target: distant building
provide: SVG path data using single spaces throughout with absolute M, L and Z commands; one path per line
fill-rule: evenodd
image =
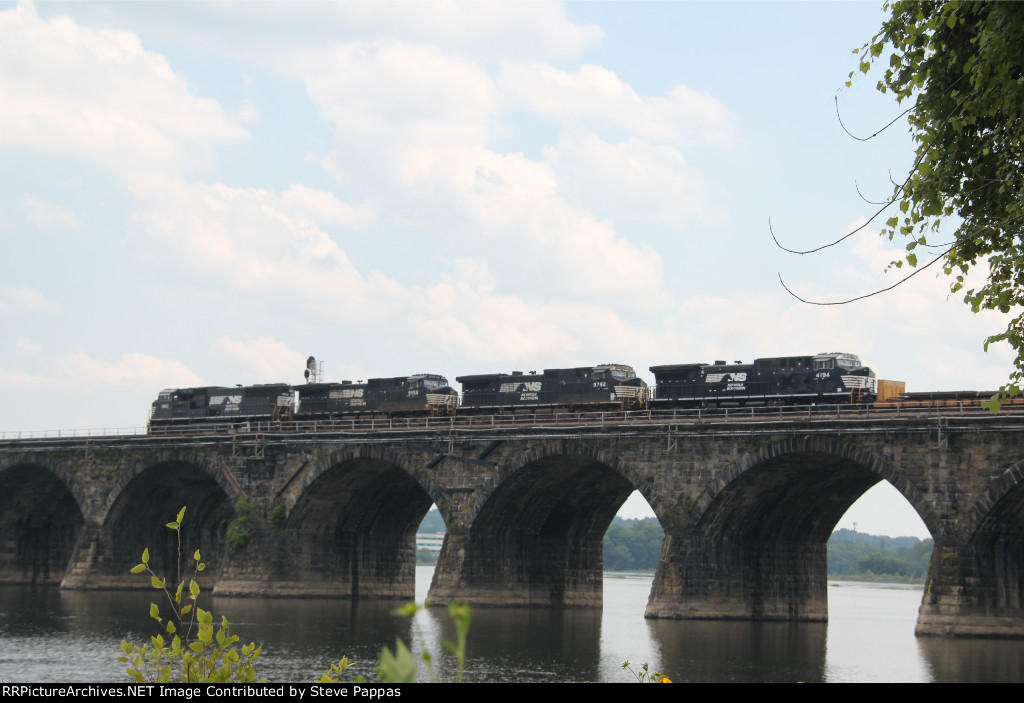
M 416 533 L 416 546 L 417 550 L 426 549 L 436 556 L 440 553 L 444 541 L 445 533 Z

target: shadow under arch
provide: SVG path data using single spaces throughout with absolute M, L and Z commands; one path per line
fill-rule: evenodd
M 191 572 L 193 554 L 198 548 L 210 574 L 217 572 L 225 551 L 224 533 L 227 525 L 234 516 L 233 498 L 205 467 L 183 459 L 161 459 L 149 465 L 128 480 L 112 502 L 100 530 L 100 544 L 104 555 L 94 565 L 87 588 L 151 588 L 148 578 L 131 575 L 129 569 L 139 563 L 143 550 L 149 549 L 151 569 L 160 577 L 173 581 L 179 572 L 177 533 L 166 527 L 183 507 L 187 508 L 181 527 L 181 573 Z
M 646 616 L 693 619 L 727 619 L 827 621 L 827 541 L 834 528 L 850 506 L 871 487 L 885 478 L 895 486 L 934 532 L 938 520 L 917 491 L 874 454 L 832 438 L 814 437 L 782 440 L 750 453 L 714 475 L 681 527 L 668 535 Z
M 59 475 L 43 465 L 24 463 L 12 466 L 0 471 L 0 583 L 26 585 L 59 585 L 63 579 L 85 523 L 81 508 L 73 492 Z
M 357 597 L 413 599 L 415 594 L 416 531 L 434 500 L 409 472 L 385 453 L 349 453 L 341 452 L 319 461 L 294 501 L 281 532 L 281 561 L 276 567 L 272 594 L 288 596 Z
M 614 457 L 562 450 L 545 454 L 534 452 L 521 467 L 507 476 L 480 502 L 469 526 L 462 531 L 449 529 L 430 591 L 430 599 L 438 604 L 460 599 L 477 605 L 601 607 L 603 585 L 603 537 L 616 512 L 636 487 L 620 471 L 619 463 Z

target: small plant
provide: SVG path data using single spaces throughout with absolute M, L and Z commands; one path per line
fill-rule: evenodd
M 354 664 L 354 662 L 350 662 L 347 657 L 343 657 L 336 665 L 332 665 L 330 669 L 321 676 L 317 683 L 340 683 L 343 672 Z M 354 679 L 353 682 L 358 683 L 363 682 L 363 678 L 360 676 Z
M 225 532 L 225 538 L 230 554 L 234 556 L 246 547 L 251 537 L 251 532 L 248 527 L 255 505 L 253 501 L 245 496 L 234 502 L 234 509 L 236 513 L 236 517 L 230 521 Z
M 173 521 L 165 525 L 176 532 L 179 573 L 173 595 L 165 580 L 160 578 L 151 570 L 149 549 L 143 551 L 141 563 L 130 569 L 133 574 L 148 572 L 153 587 L 165 593 L 172 615 L 164 621 L 156 604 L 150 603 L 150 616 L 161 624 L 170 640 L 159 634 L 151 638 L 151 645 L 139 646 L 123 640 L 121 644 L 123 655 L 117 659 L 127 664 L 126 673 L 138 683 L 214 683 L 225 682 L 248 683 L 257 681 L 255 666 L 263 649 L 251 642 L 238 648 L 239 636 L 231 634 L 227 618 L 222 616 L 220 628 L 215 631 L 212 613 L 199 608 L 197 602 L 201 591 L 196 578 L 205 568 L 199 549 L 193 554 L 194 568 L 185 594 L 186 581 L 181 577 L 181 526 L 186 510 L 184 506 Z M 317 683 L 339 683 L 342 673 L 355 664 L 344 657 L 321 676 Z M 234 505 L 241 519 L 247 519 L 255 505 L 244 497 Z M 364 679 L 358 675 L 352 682 L 361 683 Z
M 636 679 L 640 683 L 673 683 L 668 677 L 658 672 L 650 673 L 648 663 L 641 664 L 638 671 L 634 671 L 629 661 L 623 663 L 622 668 L 628 670 Z
M 278 503 L 271 511 L 270 516 L 270 520 L 276 534 L 277 533 L 284 528 L 286 521 L 286 508 L 284 503 Z
M 400 637 L 396 642 L 394 654 L 386 647 L 382 648 L 377 669 L 381 681 L 387 683 L 406 683 L 415 682 L 418 675 L 418 666 L 412 654 Z M 471 607 L 467 604 L 452 602 L 449 606 L 449 613 L 456 625 L 457 643 L 441 639 L 441 644 L 450 652 L 456 656 L 457 663 L 456 682 L 462 683 L 464 669 L 466 645 L 471 618 Z M 411 602 L 392 612 L 396 615 L 411 618 L 423 607 Z M 434 681 L 433 659 L 425 648 L 421 657 L 427 665 L 429 680 Z
M 127 664 L 126 673 L 138 683 L 169 682 L 193 683 L 206 682 L 257 682 L 255 665 L 263 648 L 252 643 L 238 647 L 239 637 L 231 634 L 227 619 L 222 616 L 220 628 L 215 630 L 212 613 L 198 607 L 199 586 L 196 578 L 205 568 L 199 549 L 193 554 L 194 568 L 185 593 L 186 581 L 181 574 L 181 524 L 187 509 L 183 506 L 173 521 L 165 525 L 177 533 L 178 564 L 177 585 L 172 593 L 166 579 L 158 577 L 150 567 L 149 549 L 144 549 L 141 562 L 130 570 L 133 574 L 149 573 L 152 587 L 165 593 L 172 614 L 166 620 L 162 618 L 156 602 L 150 604 L 150 616 L 162 626 L 169 639 L 160 634 L 152 637 L 150 645 L 138 646 L 122 640 L 120 661 Z

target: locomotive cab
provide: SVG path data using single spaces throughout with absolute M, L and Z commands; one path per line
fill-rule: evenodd
M 854 354 L 833 352 L 819 354 L 814 357 L 815 379 L 822 384 L 824 392 L 845 396 L 852 403 L 873 402 L 877 395 L 877 380 L 873 370 L 864 366 L 858 356 Z

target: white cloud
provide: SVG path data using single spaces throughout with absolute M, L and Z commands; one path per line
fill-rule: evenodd
M 589 208 L 612 214 L 618 222 L 633 219 L 663 222 L 679 228 L 696 220 L 708 226 L 719 226 L 729 223 L 729 212 L 714 199 L 719 195 L 699 169 L 689 164 L 681 151 L 672 145 L 654 144 L 636 137 L 615 143 L 606 142 L 592 133 L 566 133 L 559 141 L 558 147 L 545 149 L 545 160 L 551 164 L 565 188 Z
M 293 350 L 271 337 L 236 341 L 226 336 L 219 339 L 213 344 L 211 351 L 214 355 L 229 363 L 245 378 L 253 379 L 252 383 L 270 383 L 298 377 L 305 368 L 307 356 Z
M 40 228 L 56 227 L 77 228 L 82 225 L 73 212 L 62 208 L 52 203 L 44 201 L 26 194 L 21 199 L 23 208 L 27 211 L 32 221 Z
M 524 56 L 554 58 L 576 56 L 606 36 L 603 29 L 593 25 L 580 26 L 569 21 L 561 2 L 446 2 L 387 3 L 352 3 L 343 5 L 344 24 L 361 26 L 365 33 L 383 34 L 417 42 L 428 41 L 456 49 L 461 53 L 484 59 Z
M 297 50 L 307 50 L 370 37 L 385 37 L 401 43 L 434 43 L 478 60 L 488 61 L 516 57 L 555 59 L 577 56 L 604 38 L 605 30 L 595 25 L 580 25 L 568 20 L 563 3 L 556 0 L 532 0 L 528 2 L 481 2 L 461 0 L 416 1 L 412 2 L 306 2 L 210 3 L 192 4 L 184 14 L 173 4 L 118 4 L 74 3 L 74 13 L 81 21 L 95 24 L 114 23 L 130 26 L 149 36 L 170 37 L 175 43 L 201 51 L 227 53 L 233 60 L 242 59 L 278 66 Z
M 43 349 L 43 345 L 26 338 L 21 338 L 16 341 L 16 347 L 20 356 L 35 356 Z
M 687 146 L 698 141 L 729 145 L 736 141 L 735 117 L 725 106 L 708 94 L 695 91 L 684 85 L 673 86 L 664 97 L 643 97 L 609 69 L 594 65 L 584 65 L 574 74 L 540 62 L 507 62 L 502 66 L 496 81 L 505 94 L 517 104 L 539 113 L 553 116 L 571 125 L 588 125 L 592 131 L 600 131 L 597 127 L 614 127 L 649 140 Z
M 340 202 L 333 194 L 298 184 L 294 184 L 281 194 L 281 204 L 301 216 L 314 219 L 321 224 L 358 228 L 365 228 L 373 223 L 375 215 L 370 207 L 365 205 L 354 205 Z
M 172 269 L 175 275 L 166 279 L 178 286 L 187 279 L 194 288 L 244 294 L 253 300 L 300 309 L 334 319 L 366 320 L 381 312 L 400 288 L 379 273 L 360 274 L 340 247 L 319 225 L 318 218 L 336 221 L 346 218 L 360 225 L 367 218 L 365 211 L 341 204 L 329 194 L 302 187 L 289 189 L 283 197 L 264 189 L 232 188 L 223 184 L 188 184 L 180 180 L 152 178 L 134 183 L 141 204 L 133 218 L 128 246 L 138 260 L 157 270 Z
M 31 3 L 25 2 L 0 14 L 0 146 L 11 146 L 87 158 L 130 173 L 145 164 L 167 166 L 202 157 L 214 140 L 247 138 L 247 132 L 221 110 L 216 101 L 194 95 L 185 77 L 173 71 L 164 56 L 145 50 L 136 34 L 122 30 L 85 28 L 66 16 L 42 20 Z
M 21 309 L 45 312 L 55 312 L 60 310 L 62 306 L 48 300 L 39 292 L 25 286 L 15 288 L 0 286 L 0 311 L 15 309 Z
M 309 54 L 303 59 L 301 68 L 309 94 L 321 107 L 323 115 L 340 134 L 405 142 L 477 143 L 489 139 L 493 126 L 491 122 L 499 95 L 483 67 L 473 61 L 443 51 L 433 46 L 378 41 L 334 46 L 326 53 Z
M 125 353 L 115 362 L 100 360 L 80 351 L 58 356 L 52 362 L 50 372 L 45 375 L 33 375 L 21 370 L 0 369 L 0 386 L 10 389 L 60 390 L 67 393 L 80 394 L 92 393 L 99 389 L 116 390 L 133 390 L 139 387 L 155 388 L 201 386 L 206 384 L 202 378 L 179 362 L 139 353 Z

